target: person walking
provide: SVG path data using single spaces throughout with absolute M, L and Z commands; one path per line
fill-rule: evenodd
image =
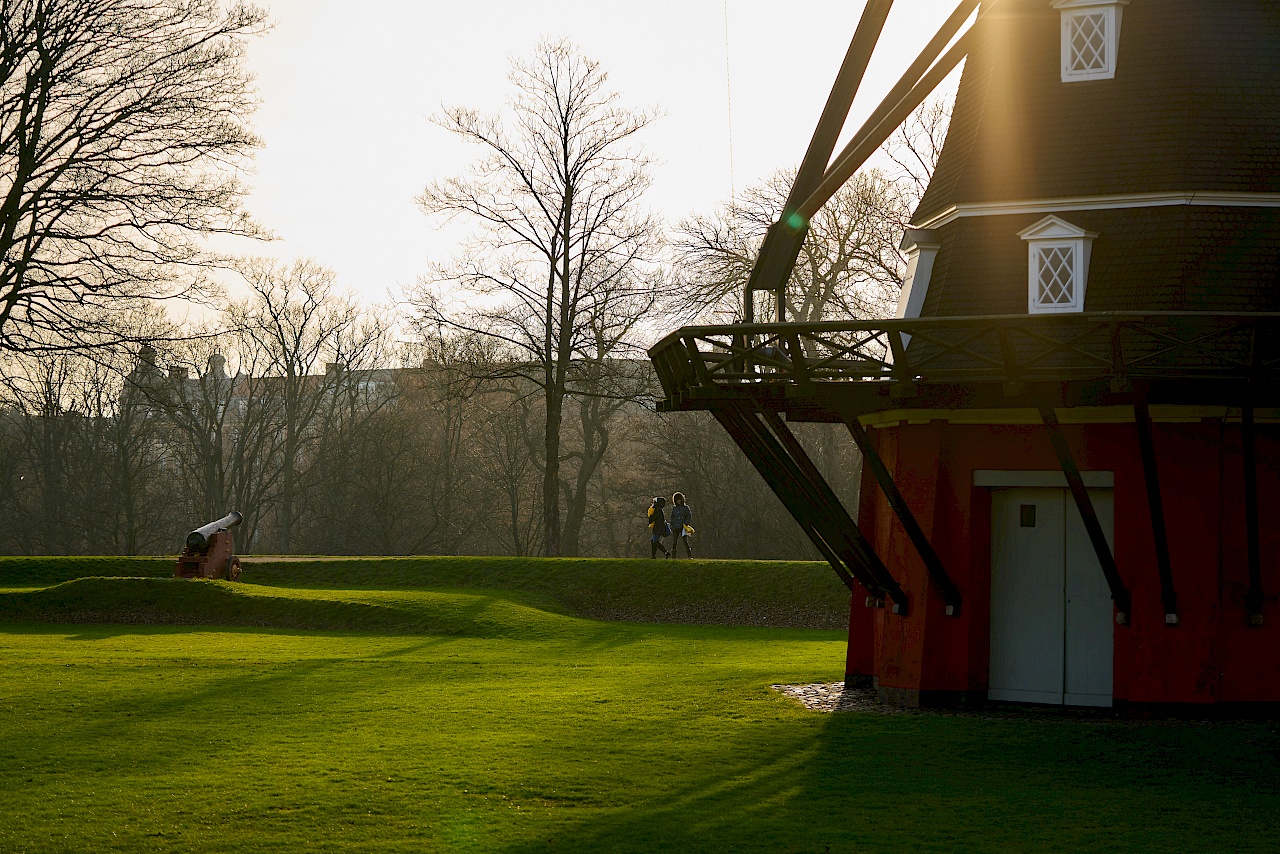
M 663 508 L 665 504 L 665 497 L 656 496 L 648 510 L 649 527 L 651 534 L 651 559 L 656 557 L 657 550 L 661 550 L 666 558 L 672 557 L 662 542 L 663 537 L 670 534 L 671 530 L 665 519 Z
M 678 544 L 683 542 L 688 558 L 692 558 L 692 553 L 690 537 L 694 530 L 691 524 L 692 512 L 682 492 L 675 492 L 672 499 L 673 505 L 671 512 L 671 526 L 675 534 L 671 550 L 671 557 L 675 557 L 678 550 Z

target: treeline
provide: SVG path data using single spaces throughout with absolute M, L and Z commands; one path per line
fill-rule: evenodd
M 470 232 L 449 258 L 435 260 L 394 312 L 367 306 L 336 289 L 333 272 L 311 261 L 285 262 L 214 253 L 207 237 L 267 237 L 245 207 L 244 172 L 260 142 L 248 122 L 255 96 L 244 53 L 268 24 L 266 11 L 250 4 L 164 0 L 70 0 L 0 5 L 5 60 L 0 68 L 0 294 L 0 553 L 147 554 L 175 552 L 190 529 L 236 508 L 246 516 L 236 539 L 246 553 L 634 555 L 648 553 L 644 511 L 653 495 L 684 491 L 693 509 L 701 557 L 816 557 L 810 544 L 722 429 L 703 413 L 659 414 L 646 346 L 680 324 L 782 315 L 796 322 L 884 316 L 893 313 L 906 267 L 899 243 L 946 134 L 947 110 L 938 103 L 923 106 L 884 147 L 885 169 L 865 168 L 800 228 L 806 235 L 780 301 L 766 307 L 746 285 L 765 236 L 777 222 L 796 228 L 786 206 L 793 175 L 784 170 L 716 208 L 669 225 L 647 207 L 653 159 L 640 143 L 658 110 L 627 108 L 600 64 L 563 39 L 540 40 L 529 57 L 512 60 L 510 101 L 497 114 L 446 105 L 431 121 L 476 152 L 466 169 L 428 182 L 416 199 L 431 223 L 459 222 Z M 852 499 L 859 471 L 850 440 L 834 428 L 800 425 L 800 434 L 839 492 Z M 181 306 L 198 306 L 203 324 L 177 322 Z
M 72 354 L 4 360 L 0 429 L 0 554 L 164 554 L 177 552 L 189 530 L 234 508 L 246 515 L 236 539 L 241 552 L 320 554 L 540 554 L 544 551 L 541 493 L 544 471 L 541 400 L 507 365 L 493 363 L 477 339 L 439 336 L 394 349 L 386 324 L 327 295 L 294 340 L 262 335 L 273 315 L 261 294 L 255 303 L 238 306 L 240 332 L 146 348 L 129 364 Z M 647 554 L 646 507 L 653 495 L 684 491 L 695 512 L 697 557 L 764 558 L 816 557 L 803 535 L 723 429 L 704 413 L 657 414 L 651 409 L 655 383 L 647 360 L 617 361 L 596 368 L 609 374 L 609 394 L 575 396 L 568 409 L 559 465 L 563 514 L 561 550 L 565 555 L 636 556 Z M 823 427 L 798 425 L 812 452 L 847 495 L 857 487 L 857 465 L 849 440 Z M 315 318 L 336 313 L 347 319 L 341 326 L 321 329 Z M 348 356 L 346 364 L 323 361 L 339 351 Z M 290 303 L 273 310 L 298 320 Z

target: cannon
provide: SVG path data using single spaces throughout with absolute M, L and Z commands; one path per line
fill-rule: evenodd
M 221 519 L 209 523 L 189 533 L 183 550 L 177 561 L 174 578 L 206 578 L 238 581 L 241 573 L 240 559 L 235 555 L 231 529 L 243 522 L 242 513 L 234 510 Z

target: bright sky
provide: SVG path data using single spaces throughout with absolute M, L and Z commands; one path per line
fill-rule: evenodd
M 237 250 L 289 260 L 306 255 L 337 271 L 340 284 L 378 302 L 415 281 L 433 259 L 446 260 L 463 231 L 443 229 L 420 212 L 412 200 L 431 179 L 461 174 L 478 153 L 428 121 L 442 104 L 467 106 L 488 113 L 501 110 L 511 90 L 506 78 L 511 56 L 528 56 L 540 36 L 566 36 L 607 71 L 625 106 L 657 106 L 665 113 L 640 140 L 658 162 L 648 203 L 672 223 L 693 212 L 709 212 L 738 190 L 800 160 L 862 11 L 862 0 L 808 0 L 792 4 L 747 0 L 662 0 L 624 4 L 586 0 L 466 0 L 362 0 L 261 0 L 269 5 L 276 29 L 248 47 L 263 104 L 252 123 L 266 143 L 257 158 L 248 208 L 281 239 Z M 959 0 L 897 0 L 845 132 L 855 129 Z M 732 118 L 732 183 L 730 168 L 730 103 Z

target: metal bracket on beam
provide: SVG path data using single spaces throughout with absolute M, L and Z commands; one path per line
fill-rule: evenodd
M 946 604 L 946 615 L 958 616 L 961 605 L 961 595 L 919 524 L 865 430 L 855 416 L 841 411 L 841 417 L 886 497 L 925 565 L 931 579 L 938 588 Z
M 1096 512 L 1062 431 L 1052 401 L 1038 400 L 1037 404 L 1043 421 L 1096 554 L 1110 589 L 1117 611 L 1115 620 L 1118 625 L 1128 624 L 1131 611 L 1131 598 L 1120 576 L 1110 547 L 1107 542 Z

